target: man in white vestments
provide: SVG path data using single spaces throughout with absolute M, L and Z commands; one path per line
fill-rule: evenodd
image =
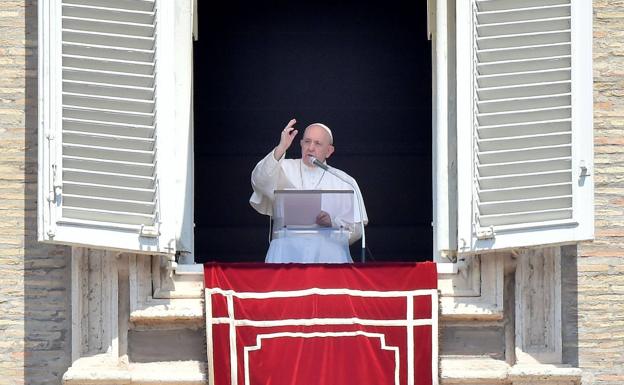
M 347 228 L 347 235 L 343 242 L 337 242 L 335 233 L 318 231 L 314 237 L 273 238 L 267 254 L 266 262 L 332 263 L 347 263 L 352 261 L 347 245 L 353 243 L 362 236 L 360 219 L 366 225 L 368 220 L 361 193 L 355 180 L 343 171 L 334 168 L 330 171 L 340 174 L 340 178 L 313 164 L 313 157 L 323 164 L 334 152 L 332 131 L 322 123 L 311 124 L 305 129 L 303 137 L 300 142 L 301 148 L 301 159 L 284 159 L 286 154 L 298 132 L 294 127 L 296 120 L 292 118 L 281 133 L 279 144 L 256 165 L 251 175 L 253 193 L 250 199 L 251 206 L 259 213 L 272 216 L 275 190 L 349 190 L 355 193 L 352 218 L 342 218 L 337 214 L 321 210 L 316 217 L 316 224 L 320 229 Z

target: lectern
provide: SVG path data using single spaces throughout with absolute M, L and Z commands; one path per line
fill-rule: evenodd
M 349 237 L 354 228 L 354 224 L 360 220 L 355 218 L 354 209 L 354 192 L 350 190 L 275 190 L 274 197 L 272 238 L 265 262 L 272 263 L 353 263 L 349 250 Z M 331 226 L 325 227 L 318 225 L 316 219 L 321 212 L 327 212 L 331 218 Z

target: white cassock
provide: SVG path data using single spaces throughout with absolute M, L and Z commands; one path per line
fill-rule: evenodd
M 349 230 L 348 240 L 336 240 L 336 233 L 319 231 L 316 237 L 311 236 L 273 239 L 267 253 L 266 262 L 275 263 L 285 263 L 289 262 L 304 263 L 345 263 L 352 262 L 347 245 L 353 243 L 361 237 L 360 217 L 367 225 L 368 219 L 360 190 L 355 180 L 343 171 L 334 168 L 333 170 L 347 180 L 351 181 L 355 189 L 347 183 L 318 167 L 309 167 L 300 159 L 285 159 L 283 155 L 279 162 L 275 159 L 272 151 L 261 160 L 252 171 L 251 180 L 253 191 L 250 201 L 251 206 L 257 211 L 262 214 L 271 216 L 273 212 L 274 191 L 289 189 L 332 190 L 350 190 L 356 193 L 353 210 L 353 217 L 357 223 L 348 226 Z M 332 215 L 332 224 L 339 226 L 343 224 L 341 219 Z M 362 209 L 362 216 L 360 216 L 360 205 Z

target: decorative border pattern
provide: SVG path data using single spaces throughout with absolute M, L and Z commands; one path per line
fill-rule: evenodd
M 405 328 L 406 333 L 407 375 L 407 385 L 414 385 L 414 327 L 431 326 L 432 334 L 438 330 L 438 292 L 434 289 L 403 291 L 370 291 L 347 289 L 327 289 L 313 288 L 302 290 L 263 292 L 238 292 L 216 288 L 205 288 L 206 306 L 206 326 L 209 384 L 215 385 L 214 368 L 213 325 L 224 324 L 229 326 L 229 336 L 231 381 L 230 385 L 238 385 L 238 358 L 236 332 L 237 327 L 247 326 L 260 327 L 328 325 L 336 326 L 345 325 L 379 326 Z M 404 319 L 327 318 L 312 318 L 269 320 L 238 319 L 234 311 L 234 298 L 268 300 L 278 298 L 300 298 L 313 295 L 331 296 L 342 295 L 367 298 L 404 298 L 406 302 L 406 315 Z M 262 349 L 262 340 L 273 338 L 332 338 L 362 336 L 370 338 L 379 338 L 383 350 L 395 351 L 395 385 L 399 385 L 400 353 L 399 347 L 386 345 L 386 334 L 361 331 L 333 331 L 331 332 L 287 332 L 260 334 L 256 336 L 256 344 L 252 346 L 243 346 L 244 355 L 243 359 L 244 385 L 250 385 L 249 362 L 249 352 Z M 431 318 L 414 319 L 414 297 L 429 296 L 431 301 Z M 431 335 L 431 356 L 432 385 L 438 385 L 438 335 Z M 227 300 L 227 317 L 213 317 L 212 295 L 221 295 Z

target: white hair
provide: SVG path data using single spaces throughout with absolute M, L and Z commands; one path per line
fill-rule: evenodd
M 314 124 L 310 124 L 308 127 L 314 126 L 318 126 L 324 129 L 328 134 L 330 138 L 330 144 L 334 145 L 333 144 L 333 136 L 332 132 L 330 128 L 324 124 L 320 123 L 312 123 Z

